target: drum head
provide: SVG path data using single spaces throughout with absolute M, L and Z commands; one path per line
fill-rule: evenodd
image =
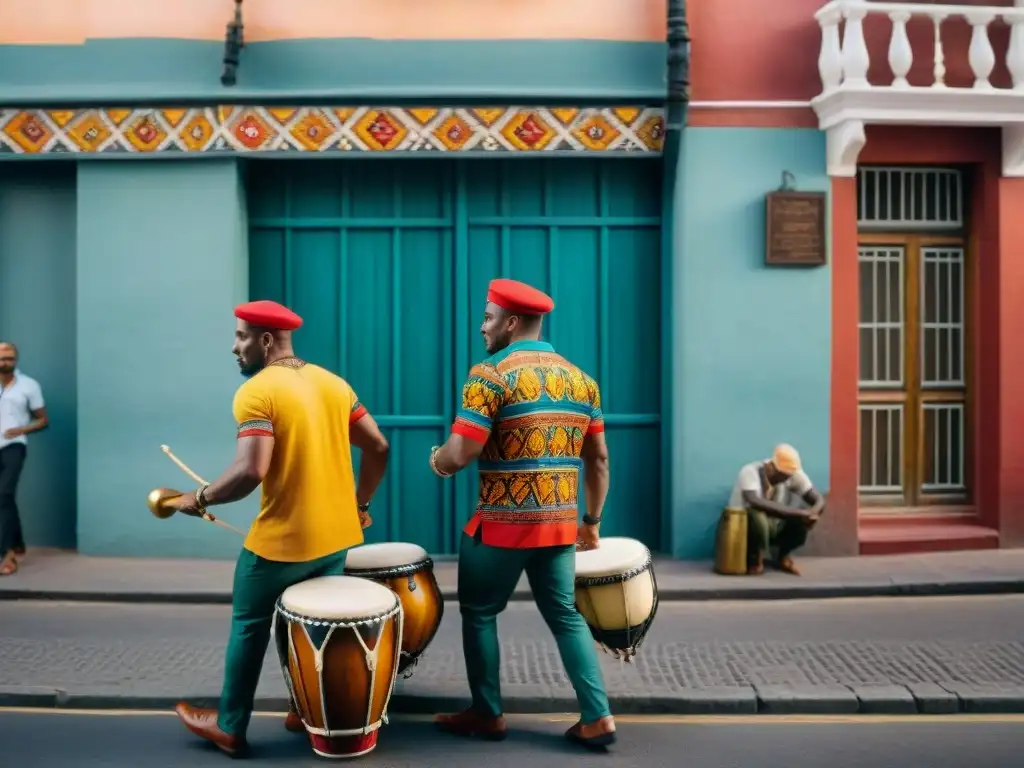
M 348 551 L 346 558 L 346 570 L 374 570 L 385 569 L 414 564 L 428 559 L 428 552 L 423 548 L 413 543 L 403 542 L 385 542 L 359 546 Z
M 281 604 L 288 611 L 305 617 L 344 621 L 361 619 L 386 613 L 398 606 L 398 597 L 387 587 L 367 579 L 349 576 L 324 576 L 310 579 L 291 586 L 281 596 Z
M 576 576 L 584 578 L 597 578 L 620 575 L 641 567 L 647 562 L 650 556 L 649 550 L 638 540 L 625 537 L 602 537 L 599 541 L 599 546 L 596 550 L 580 551 L 575 553 Z

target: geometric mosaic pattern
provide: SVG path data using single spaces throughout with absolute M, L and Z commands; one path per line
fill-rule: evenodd
M 661 153 L 664 133 L 663 109 L 644 107 L 568 108 L 511 106 L 501 107 L 274 107 L 231 105 L 189 108 L 0 109 L 0 160 L 5 152 L 25 155 L 134 153 L 143 154 L 166 153 L 363 152 L 534 152 Z

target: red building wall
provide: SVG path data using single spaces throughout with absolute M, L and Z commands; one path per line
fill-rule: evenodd
M 967 165 L 974 171 L 972 218 L 973 283 L 978 297 L 973 306 L 974 355 L 971 386 L 978 415 L 974 425 L 974 476 L 977 480 L 979 524 L 1000 529 L 1002 546 L 1024 546 L 1024 398 L 1018 394 L 1024 383 L 1024 268 L 1024 179 L 1001 178 L 1001 137 L 999 128 L 904 126 L 869 126 L 860 163 Z M 692 105 L 687 122 L 694 127 L 813 128 L 818 122 L 808 102 L 822 91 L 817 64 L 822 33 L 814 15 L 822 6 L 821 0 L 779 0 L 768 13 L 762 0 L 707 0 L 688 5 L 692 42 Z M 832 179 L 833 330 L 830 507 L 837 533 L 857 531 L 858 430 L 858 341 L 856 179 Z M 949 19 L 941 29 L 948 87 L 969 87 L 973 81 L 967 57 L 972 27 L 963 19 Z M 907 27 L 915 59 L 908 78 L 912 85 L 931 86 L 934 66 L 933 26 L 928 19 L 914 19 Z M 891 22 L 883 15 L 867 18 L 864 28 L 871 60 L 870 83 L 885 86 L 893 79 L 887 60 Z M 1004 63 L 1009 31 L 1002 22 L 993 22 L 989 30 L 997 61 L 991 80 L 996 87 L 1008 87 L 1010 80 Z M 1013 0 L 967 0 L 959 5 L 1013 6 Z M 835 549 L 848 550 L 841 542 Z
M 784 108 L 766 104 L 757 108 L 733 106 L 710 107 L 707 102 L 808 102 L 822 91 L 817 62 L 821 41 L 820 26 L 813 16 L 824 4 L 819 0 L 779 0 L 770 4 L 770 13 L 762 0 L 701 0 L 687 4 L 692 41 L 691 99 L 700 106 L 692 110 L 687 121 L 694 126 L 817 127 L 817 119 L 809 106 Z M 941 26 L 947 86 L 964 87 L 974 83 L 967 56 L 971 34 L 971 26 L 961 18 L 951 18 Z M 888 85 L 894 78 L 887 62 L 891 23 L 884 14 L 871 14 L 863 21 L 871 63 L 868 79 L 874 85 Z M 912 85 L 927 86 L 933 82 L 934 55 L 933 26 L 926 18 L 913 18 L 908 24 L 908 34 L 915 57 L 908 79 Z M 996 87 L 1007 87 L 1011 81 L 1004 62 L 1010 32 L 1005 24 L 997 21 L 990 25 L 989 32 L 997 61 L 991 80 Z M 1013 6 L 1013 0 L 966 0 L 956 5 Z

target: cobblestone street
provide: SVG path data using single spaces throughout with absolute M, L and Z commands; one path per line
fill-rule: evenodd
M 619 711 L 797 712 L 912 711 L 1024 711 L 1024 597 L 977 597 L 683 604 L 663 603 L 652 631 L 632 665 L 603 656 L 606 683 Z M 229 612 L 224 606 L 162 606 L 16 602 L 0 605 L 0 689 L 7 703 L 23 703 L 27 696 L 86 706 L 163 706 L 180 697 L 211 699 L 218 695 Z M 503 690 L 509 711 L 565 711 L 575 707 L 552 637 L 532 604 L 512 604 L 501 619 Z M 394 711 L 429 711 L 439 703 L 459 702 L 467 695 L 457 605 L 449 602 L 442 628 L 411 678 L 398 681 Z M 275 657 L 268 655 L 258 694 L 260 709 L 281 708 L 286 690 Z

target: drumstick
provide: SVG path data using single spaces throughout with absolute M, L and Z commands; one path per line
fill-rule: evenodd
M 209 513 L 204 513 L 203 519 L 204 519 L 215 524 L 232 531 L 240 535 L 244 538 L 246 535 L 243 531 L 225 522 L 218 519 Z
M 161 445 L 162 451 L 181 469 L 194 480 L 201 485 L 209 485 L 204 479 L 194 472 L 177 457 L 175 456 L 167 445 Z
M 162 451 L 180 468 L 194 480 L 201 485 L 209 485 L 204 479 L 194 472 L 177 457 L 173 453 L 167 445 L 161 445 Z M 225 522 L 218 519 L 208 512 L 204 512 L 203 519 L 218 525 L 239 534 L 244 538 L 246 535 L 243 531 Z

